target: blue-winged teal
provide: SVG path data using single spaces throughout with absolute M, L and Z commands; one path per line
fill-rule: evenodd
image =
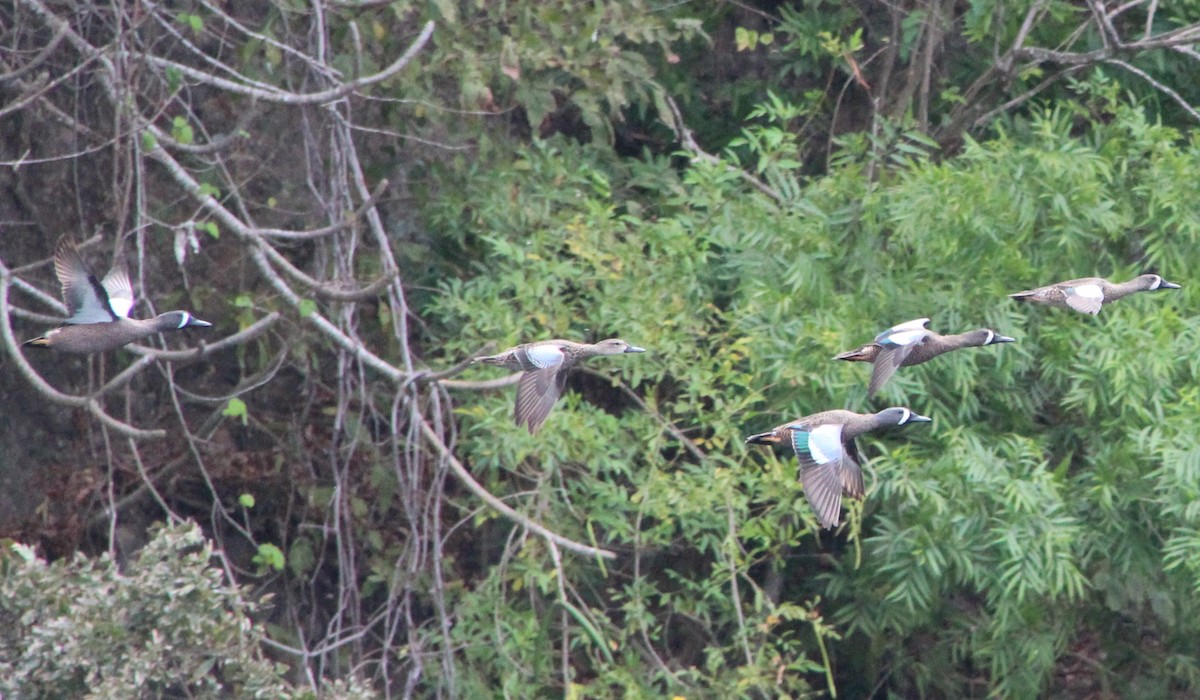
M 558 339 L 523 344 L 494 355 L 475 358 L 473 361 L 523 371 L 518 385 L 514 416 L 517 424 L 526 426 L 532 435 L 540 428 L 564 389 L 567 375 L 574 364 L 594 356 L 645 352 L 643 348 L 632 346 L 622 339 L 610 338 L 591 345 Z
M 1181 285 L 1170 282 L 1155 274 L 1145 274 L 1123 283 L 1112 283 L 1102 278 L 1091 277 L 1072 280 L 1010 294 L 1011 299 L 1060 308 L 1067 308 L 1094 315 L 1098 314 L 1103 304 L 1110 302 L 1140 291 L 1150 291 L 1170 289 L 1179 289 Z
M 942 336 L 925 328 L 929 318 L 922 318 L 897 325 L 879 334 L 873 342 L 835 356 L 837 360 L 872 362 L 874 366 L 868 389 L 868 396 L 873 397 L 895 372 L 900 367 L 920 364 L 940 355 L 960 348 L 985 346 L 998 343 L 1014 342 L 1013 338 L 1001 335 L 989 329 L 978 329 L 966 333 Z
M 834 528 L 840 524 L 841 495 L 862 499 L 865 493 L 861 466 L 864 461 L 854 439 L 861 434 L 883 428 L 932 420 L 903 407 L 892 407 L 873 414 L 861 414 L 844 410 L 831 410 L 800 418 L 776 427 L 769 432 L 748 436 L 746 442 L 752 444 L 789 445 L 800 461 L 800 478 L 806 497 L 816 514 L 822 528 Z
M 127 272 L 119 266 L 114 267 L 101 282 L 84 263 L 73 243 L 63 238 L 56 248 L 54 259 L 55 272 L 62 286 L 62 295 L 70 315 L 65 326 L 49 331 L 45 335 L 26 341 L 25 345 L 75 353 L 93 353 L 111 350 L 156 333 L 190 327 L 209 327 L 210 323 L 196 318 L 186 311 L 169 311 L 151 319 L 129 319 L 128 315 L 134 304 L 132 288 Z

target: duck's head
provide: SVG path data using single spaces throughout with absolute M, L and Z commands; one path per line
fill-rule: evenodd
M 919 422 L 932 422 L 931 418 L 916 413 L 905 407 L 891 407 L 881 411 L 876 414 L 877 420 L 880 425 L 889 426 L 887 425 L 897 426 Z
M 1138 277 L 1139 288 L 1152 291 L 1154 290 L 1177 289 L 1181 288 L 1181 285 L 1168 281 L 1156 274 L 1145 274 Z
M 983 346 L 1000 343 L 1006 343 L 1015 342 L 1014 338 L 1002 335 L 990 329 L 979 329 L 966 334 L 971 341 L 978 341 L 976 345 Z
M 848 351 L 836 355 L 833 359 L 838 360 L 862 362 L 873 362 L 876 358 L 881 350 L 880 344 L 870 343 Z
M 209 327 L 213 324 L 195 317 L 187 311 L 176 310 L 160 314 L 156 319 L 156 324 L 159 330 L 175 330 L 187 327 Z
M 638 353 L 645 352 L 644 348 L 632 345 L 622 339 L 616 338 L 610 338 L 599 342 L 595 344 L 595 349 L 598 354 L 605 355 L 613 355 L 627 353 Z

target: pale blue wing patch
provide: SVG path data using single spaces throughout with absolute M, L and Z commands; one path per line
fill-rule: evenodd
M 554 345 L 539 345 L 527 348 L 526 353 L 531 363 L 540 369 L 559 366 L 563 364 L 564 358 L 564 354 L 558 346 Z
M 906 347 L 916 345 L 923 339 L 929 335 L 929 331 L 923 330 L 916 330 L 914 331 L 905 331 L 889 336 L 885 342 L 899 346 Z
M 924 327 L 928 322 L 929 318 L 920 318 L 898 325 L 877 336 L 876 342 L 881 349 L 874 362 L 874 367 L 868 387 L 868 396 L 873 397 L 907 359 L 912 351 L 933 334 Z

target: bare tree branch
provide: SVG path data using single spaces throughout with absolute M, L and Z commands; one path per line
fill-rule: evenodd
M 239 81 L 222 79 L 180 63 L 149 54 L 117 52 L 115 58 L 139 60 L 164 70 L 171 70 L 198 83 L 209 85 L 228 92 L 266 101 L 296 106 L 322 104 L 343 98 L 366 87 L 385 81 L 402 71 L 431 38 L 436 24 L 430 20 L 424 26 L 408 50 L 389 66 L 378 73 L 345 83 L 336 88 L 308 94 L 299 94 L 280 90 L 274 86 L 249 79 L 239 74 Z
M 560 535 L 519 513 L 494 496 L 478 483 L 452 453 L 429 424 L 422 417 L 420 425 L 422 434 L 447 463 L 457 478 L 472 492 L 494 510 L 524 528 L 537 534 L 566 549 L 581 554 L 614 560 L 616 556 L 613 552 L 576 542 Z

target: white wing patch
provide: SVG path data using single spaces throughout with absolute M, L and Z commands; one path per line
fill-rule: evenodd
M 920 318 L 896 325 L 876 336 L 875 343 L 881 343 L 885 342 L 901 346 L 905 346 L 917 343 L 930 333 L 924 327 L 929 322 L 929 318 Z
M 131 283 L 127 274 L 124 270 L 113 268 L 104 278 L 102 285 L 108 295 L 109 305 L 115 315 L 120 318 L 127 318 L 134 304 L 134 300 Z
M 1098 314 L 1104 301 L 1103 289 L 1098 285 L 1089 283 L 1065 289 L 1065 297 L 1067 305 L 1077 311 L 1094 315 Z
M 527 349 L 527 355 L 530 361 L 539 368 L 543 369 L 560 365 L 564 362 L 564 355 L 559 347 L 552 345 L 540 345 Z
M 808 447 L 814 461 L 821 464 L 840 461 L 842 454 L 841 436 L 842 430 L 842 424 L 821 425 L 813 429 L 808 435 Z

